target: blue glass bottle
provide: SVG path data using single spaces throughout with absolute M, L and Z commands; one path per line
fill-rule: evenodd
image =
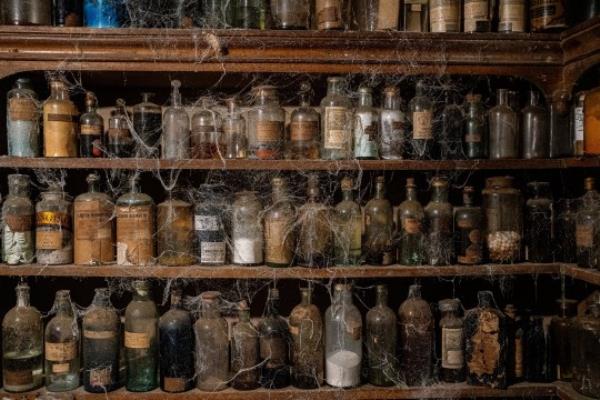
M 85 0 L 84 5 L 84 26 L 94 28 L 119 28 L 121 25 L 121 16 L 122 0 Z

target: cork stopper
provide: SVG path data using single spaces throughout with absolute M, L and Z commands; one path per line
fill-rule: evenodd
M 584 188 L 586 191 L 590 191 L 595 190 L 595 178 L 591 177 L 587 177 L 584 181 Z
M 352 178 L 348 177 L 344 177 L 341 182 L 341 190 L 344 191 L 348 191 L 353 189 L 353 182 Z
M 469 93 L 466 96 L 466 100 L 469 104 L 470 103 L 480 102 L 482 98 L 481 94 Z
M 370 87 L 363 85 L 361 85 L 358 90 L 359 94 L 370 94 L 372 93 L 372 89 Z
M 249 312 L 250 310 L 250 308 L 247 301 L 245 300 L 241 300 L 243 301 L 239 301 L 237 307 L 239 312 Z
M 416 188 L 416 186 L 414 178 L 410 177 L 406 179 L 406 186 L 409 188 Z
M 347 283 L 336 283 L 334 287 L 335 292 L 339 292 L 350 291 L 352 287 L 352 285 Z
M 85 105 L 89 107 L 92 107 L 96 105 L 97 101 L 96 95 L 92 92 L 90 91 L 86 91 L 85 96 Z
M 221 295 L 222 294 L 218 291 L 204 291 L 206 292 L 202 292 L 200 296 L 202 301 L 207 302 L 213 302 L 219 299 Z
M 384 88 L 383 92 L 385 96 L 395 96 L 399 94 L 399 90 L 396 86 L 390 85 Z
M 13 88 L 18 89 L 24 89 L 33 90 L 33 84 L 30 78 L 29 78 L 22 77 L 17 79 L 14 83 Z
M 278 177 L 273 177 L 271 180 L 271 184 L 273 188 L 282 189 L 280 188 L 285 188 L 286 184 L 286 182 L 284 178 L 282 177 L 276 176 Z
M 432 181 L 432 186 L 435 188 L 445 188 L 448 186 L 448 182 L 446 178 L 440 177 L 434 177 Z
M 509 176 L 505 176 L 503 177 L 495 177 L 487 178 L 486 181 L 486 188 L 493 188 L 497 189 L 502 188 L 509 188 L 513 186 L 513 184 L 514 178 Z
M 98 182 L 100 179 L 99 175 L 96 173 L 90 173 L 86 178 L 86 182 L 89 184 L 87 185 L 92 184 Z
M 305 94 L 310 93 L 312 89 L 311 84 L 307 81 L 305 81 L 301 83 L 300 88 L 300 93 Z
M 272 300 L 279 300 L 280 298 L 280 294 L 278 289 L 276 288 L 271 288 L 269 291 L 269 298 Z

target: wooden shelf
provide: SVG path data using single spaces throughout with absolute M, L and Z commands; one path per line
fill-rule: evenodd
M 594 400 L 593 398 L 583 395 L 574 390 L 570 383 L 560 381 L 562 382 L 555 382 L 557 392 L 557 396 L 562 400 Z
M 600 271 L 595 270 L 591 269 L 580 268 L 575 265 L 571 264 L 562 264 L 562 272 L 566 275 L 579 280 L 585 281 L 592 284 L 600 286 Z

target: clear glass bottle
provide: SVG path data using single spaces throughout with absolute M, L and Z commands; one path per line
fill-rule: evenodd
M 123 15 L 122 4 L 117 2 L 102 0 L 85 0 L 83 6 L 83 26 L 93 28 L 120 28 L 122 23 L 121 16 Z
M 326 381 L 330 386 L 340 388 L 347 388 L 358 386 L 361 380 L 362 342 L 362 331 L 363 325 L 361 315 L 352 300 L 352 290 L 350 285 L 339 283 L 335 285 L 332 303 L 326 311 L 324 319 L 325 323 L 325 333 Z
M 315 0 L 314 24 L 318 30 L 343 30 L 348 28 L 350 9 L 348 0 Z
M 33 228 L 34 208 L 29 196 L 29 189 L 30 181 L 29 176 L 21 174 L 8 174 L 8 183 L 9 193 L 2 206 L 3 233 L 2 242 L 3 246 L 2 251 L 3 261 L 9 265 L 26 264 L 33 262 L 35 256 L 34 251 L 34 241 L 32 232 Z
M 570 332 L 572 329 L 576 312 L 577 300 L 567 299 L 563 297 L 557 300 L 559 311 L 558 315 L 552 317 L 549 328 L 550 332 L 551 344 L 550 354 L 552 354 L 554 372 L 556 379 L 564 381 L 571 381 L 573 374 L 571 348 L 571 341 Z
M 298 231 L 298 239 L 295 253 L 298 265 L 309 267 L 323 267 L 329 265 L 330 261 L 333 241 L 333 233 L 331 227 L 330 218 L 331 212 L 328 206 L 320 201 L 319 181 L 317 175 L 309 175 L 307 183 L 307 202 L 298 209 L 298 217 L 297 221 Z
M 123 195 L 117 199 L 116 206 L 116 227 L 117 261 L 117 265 L 146 265 L 151 263 L 154 253 L 153 239 L 154 227 L 154 204 L 152 198 L 145 194 L 140 192 L 137 175 L 130 179 L 130 192 Z
M 244 159 L 248 157 L 248 138 L 246 132 L 246 122 L 239 109 L 237 98 L 230 98 L 226 100 L 227 112 L 223 120 L 224 148 L 223 154 L 226 159 Z
M 576 220 L 576 235 L 577 257 L 577 263 L 580 267 L 587 268 L 600 268 L 600 196 L 595 188 L 595 182 L 594 178 L 586 178 L 584 185 L 586 192 L 582 197 L 580 201 L 580 207 Z
M 434 145 L 433 130 L 433 104 L 431 100 L 425 93 L 425 82 L 420 80 L 416 85 L 416 94 L 409 104 L 409 120 L 412 126 L 412 133 L 410 154 L 412 159 L 427 159 L 431 158 Z
M 574 199 L 561 199 L 559 202 L 559 210 L 557 218 L 555 239 L 555 253 L 556 261 L 568 263 L 577 263 L 576 230 L 576 222 L 578 211 L 578 200 Z
M 198 389 L 211 392 L 223 390 L 226 388 L 230 378 L 229 363 L 229 329 L 227 321 L 221 317 L 220 306 L 221 308 L 221 293 L 213 291 L 204 292 L 200 294 L 201 303 L 200 318 L 196 321 L 194 325 L 196 352 L 196 380 Z
M 238 306 L 238 314 L 239 320 L 232 326 L 231 355 L 231 367 L 233 375 L 231 386 L 235 389 L 240 390 L 252 390 L 259 387 L 259 373 L 260 369 L 259 365 L 260 361 L 259 354 L 259 333 L 250 320 L 250 309 L 246 301 L 241 301 Z
M 574 154 L 574 137 L 570 125 L 570 106 L 569 108 L 570 92 L 563 90 L 559 90 L 553 93 L 549 108 L 549 126 L 550 158 L 572 157 Z
M 489 147 L 489 157 L 492 159 L 501 159 L 518 158 L 520 154 L 520 143 L 521 141 L 519 129 L 519 125 L 517 113 L 511 108 L 508 102 L 508 98 L 509 92 L 505 89 L 499 89 L 497 93 L 497 105 L 489 110 L 489 118 L 490 128 L 489 136 L 490 140 Z
M 431 0 L 429 5 L 430 11 L 430 24 L 431 32 L 461 32 L 462 8 L 461 0 Z
M 178 80 L 171 81 L 172 88 L 171 99 L 171 106 L 164 111 L 162 119 L 161 156 L 162 159 L 168 159 L 181 160 L 190 158 L 190 120 L 188 115 L 182 104 L 181 95 L 179 89 L 182 83 Z
M 584 156 L 584 132 L 585 134 L 584 126 L 585 112 L 584 114 L 585 92 L 582 92 L 575 95 L 575 100 L 573 105 L 572 114 L 572 125 L 574 141 L 574 156 Z
M 461 108 L 457 103 L 457 95 L 449 91 L 444 91 L 444 97 L 445 101 L 439 122 L 437 125 L 437 145 L 439 149 L 439 155 L 442 160 L 455 159 L 464 159 L 465 155 L 463 152 L 463 137 L 465 116 Z
M 353 192 L 354 184 L 352 178 L 348 177 L 344 177 L 341 182 L 341 189 L 343 198 L 341 202 L 336 205 L 334 212 L 334 230 L 333 230 L 335 265 L 359 265 L 361 261 L 362 231 L 362 215 L 360 206 L 353 200 Z
M 248 112 L 247 129 L 248 127 L 249 158 L 265 160 L 268 159 L 279 159 L 283 158 L 285 114 L 284 108 L 280 108 L 277 90 L 274 86 L 262 85 L 253 88 L 254 105 Z
M 134 106 L 132 115 L 133 127 L 135 134 L 136 157 L 142 158 L 147 157 L 157 157 L 160 151 L 160 142 L 162 134 L 162 112 L 160 106 L 150 101 L 154 94 L 146 92 L 142 94 L 142 102 Z
M 8 392 L 26 392 L 40 387 L 43 383 L 43 326 L 42 317 L 39 311 L 30 305 L 30 287 L 25 283 L 19 283 L 16 287 L 16 305 L 4 317 L 2 321 L 2 365 L 3 389 Z
M 429 32 L 429 9 L 430 5 L 428 0 L 405 0 L 403 6 L 403 25 L 404 31 L 415 32 Z
M 426 251 L 428 264 L 436 266 L 451 264 L 454 258 L 452 241 L 453 241 L 452 231 L 453 223 L 453 210 L 452 206 L 448 201 L 448 181 L 444 178 L 435 177 L 432 182 L 432 193 L 431 200 L 424 209 L 427 240 L 427 247 Z
M 498 15 L 499 19 L 498 24 L 498 32 L 526 32 L 527 22 L 526 0 L 499 0 L 499 10 Z
M 465 115 L 463 143 L 463 154 L 469 159 L 482 159 L 487 157 L 488 149 L 488 121 L 486 111 L 481 101 L 481 95 L 469 93 L 466 97 L 466 101 L 467 105 Z
M 352 103 L 348 97 L 342 93 L 344 81 L 342 77 L 327 77 L 327 94 L 320 103 L 321 111 L 321 159 L 330 160 L 350 159 L 352 152 Z
M 208 97 L 203 97 L 200 101 L 200 109 L 193 114 L 191 121 L 191 131 L 192 157 L 200 159 L 219 159 L 224 157 L 220 144 L 222 140 L 222 122 L 220 114 L 212 109 L 212 102 Z
M 267 208 L 264 218 L 264 228 L 265 264 L 271 267 L 289 267 L 292 263 L 294 252 L 295 238 L 294 225 L 296 217 L 296 212 L 295 208 L 291 202 L 287 189 L 287 182 L 285 178 L 281 177 L 275 177 L 271 179 L 272 193 L 272 204 Z
M 233 11 L 233 27 L 245 29 L 262 29 L 260 30 L 268 29 L 268 25 L 267 12 L 268 2 L 261 0 L 235 0 Z
M 365 205 L 364 212 L 364 221 L 365 231 L 363 241 L 363 249 L 367 263 L 375 265 L 389 265 L 395 262 L 395 256 L 393 250 L 393 233 L 394 229 L 393 212 L 391 204 L 385 196 L 385 181 L 383 176 L 376 177 L 375 193 L 374 197 Z
M 287 146 L 287 154 L 286 158 L 295 159 L 319 159 L 320 153 L 320 116 L 318 112 L 310 106 L 310 94 L 312 90 L 309 82 L 302 82 L 300 90 L 300 107 L 295 109 L 291 114 L 289 128 L 289 142 Z
M 232 236 L 232 263 L 242 265 L 259 265 L 263 263 L 263 250 L 264 240 L 262 214 L 263 214 L 263 208 L 257 196 L 256 192 L 243 191 L 236 193 L 233 205 Z
M 400 362 L 400 377 L 407 386 L 424 386 L 430 384 L 433 367 L 433 359 L 434 321 L 429 304 L 421 298 L 421 286 L 414 284 L 409 287 L 408 298 L 399 306 L 398 315 L 400 342 L 399 356 Z
M 292 29 L 296 30 L 301 29 L 310 29 L 310 22 L 311 2 L 308 0 L 271 0 L 271 14 L 273 22 L 273 28 L 280 29 Z
M 192 205 L 184 200 L 169 198 L 157 206 L 157 247 L 159 262 L 162 265 L 189 265 L 194 263 L 195 257 L 193 254 L 193 236 L 194 232 L 193 213 Z
M 273 288 L 269 290 L 265 314 L 259 325 L 259 338 L 260 356 L 262 365 L 261 372 L 261 385 L 268 389 L 276 389 L 285 387 L 290 384 L 290 359 L 289 361 L 290 350 L 289 346 L 290 340 L 288 324 L 279 314 L 279 289 Z
M 472 33 L 473 32 L 490 32 L 492 23 L 492 3 L 488 0 L 464 0 L 463 18 L 464 32 Z
M 352 4 L 354 24 L 358 30 L 365 31 L 397 30 L 399 25 L 400 7 L 400 0 L 353 0 Z
M 13 87 L 7 94 L 6 125 L 6 130 L 8 146 L 8 155 L 16 157 L 39 157 L 40 126 L 40 116 L 39 103 L 37 94 L 33 89 L 33 85 L 30 79 L 26 78 L 19 78 L 14 82 Z
M 108 142 L 108 151 L 111 157 L 127 158 L 132 156 L 134 152 L 134 142 L 130 127 L 131 120 L 128 112 L 127 111 L 125 101 L 122 99 L 117 99 L 115 108 L 111 111 L 108 123 L 109 127 L 107 132 Z
M 25 2 L 21 0 L 9 0 L 7 1 L 3 1 L 0 5 L 0 13 L 3 23 L 7 25 L 51 25 L 52 6 L 52 2 L 47 0 L 38 0 Z
M 179 393 L 192 389 L 194 385 L 195 370 L 194 365 L 194 341 L 193 322 L 190 313 L 184 309 L 181 288 L 171 289 L 171 308 L 159 318 L 159 349 L 160 371 L 160 386 L 163 391 L 169 393 Z
M 94 393 L 105 393 L 116 389 L 119 385 L 119 356 L 121 331 L 120 320 L 116 310 L 112 306 L 110 302 L 110 292 L 108 288 L 97 288 L 91 306 L 86 311 L 82 323 L 83 340 L 82 348 L 83 370 L 83 384 L 86 391 Z
M 133 392 L 146 392 L 157 388 L 158 366 L 158 314 L 155 303 L 150 296 L 150 282 L 143 280 L 132 281 L 133 297 L 125 312 L 125 327 L 124 342 L 127 371 L 126 390 Z
M 575 390 L 584 395 L 594 398 L 600 397 L 600 293 L 596 292 L 586 310 L 584 314 L 576 318 L 574 324 L 572 332 L 572 342 L 573 376 L 572 385 Z
M 390 386 L 394 385 L 397 378 L 398 371 L 397 358 L 397 319 L 395 313 L 388 305 L 388 290 L 386 285 L 376 285 L 376 305 L 367 312 L 366 317 L 366 343 L 365 348 L 367 353 L 368 365 L 368 375 L 369 383 L 376 386 Z
M 423 224 L 425 216 L 423 208 L 418 199 L 416 185 L 413 178 L 407 178 L 406 183 L 406 199 L 399 205 L 395 219 L 397 223 L 396 239 L 398 243 L 398 262 L 403 265 L 421 265 L 425 260 L 425 238 L 423 228 Z
M 439 310 L 441 314 L 441 318 L 439 322 L 440 336 L 441 365 L 440 372 L 440 377 L 443 382 L 452 383 L 463 382 L 465 378 L 464 349 L 464 331 L 463 320 L 460 316 L 461 310 L 461 302 L 457 299 L 445 299 L 438 303 Z
M 72 224 L 71 218 L 72 212 L 72 205 L 70 196 L 63 192 L 61 187 L 55 184 L 51 184 L 47 191 L 41 193 L 41 199 L 36 205 L 36 258 L 38 263 L 48 265 L 68 264 L 73 262 L 73 247 Z
M 554 225 L 554 210 L 551 192 L 550 183 L 546 182 L 529 182 L 527 186 L 530 196 L 526 203 L 525 212 L 525 259 L 530 262 L 544 263 L 553 261 Z
M 80 332 L 73 304 L 71 302 L 69 290 L 57 290 L 53 308 L 57 313 L 47 324 L 45 330 L 45 349 L 44 353 L 45 357 L 46 389 L 51 392 L 61 392 L 73 390 L 79 386 L 80 360 Z
M 353 133 L 354 141 L 354 158 L 359 159 L 379 159 L 378 142 L 378 135 L 379 131 L 378 127 L 379 119 L 379 115 L 377 111 L 373 106 L 373 102 L 372 89 L 368 87 L 362 86 L 359 89 L 359 98 L 358 105 L 354 113 Z
M 380 112 L 379 139 L 379 150 L 381 158 L 385 160 L 396 160 L 404 158 L 406 150 L 407 129 L 406 116 L 405 111 L 402 107 L 402 101 L 399 89 L 394 86 L 388 86 L 384 88 L 382 104 L 382 108 Z
M 549 158 L 549 152 L 550 148 L 547 115 L 546 109 L 540 106 L 539 95 L 536 91 L 530 90 L 528 98 L 528 105 L 522 111 L 522 156 L 526 159 L 532 159 L 537 158 L 544 159 Z
M 83 12 L 82 5 L 83 5 L 81 0 L 52 0 L 53 6 L 53 25 L 63 27 L 74 27 L 82 25 L 82 16 Z
M 454 244 L 456 259 L 459 264 L 470 265 L 476 265 L 481 263 L 483 258 L 482 253 L 482 245 L 481 230 L 483 221 L 481 208 L 474 205 L 473 198 L 475 190 L 472 186 L 465 186 L 463 189 L 463 205 L 459 207 L 454 207 Z
M 554 32 L 563 30 L 568 27 L 566 19 L 567 3 L 565 0 L 541 0 L 530 3 L 529 7 L 530 23 L 531 32 L 550 31 Z
M 292 344 L 292 384 L 296 387 L 303 389 L 315 389 L 322 386 L 324 377 L 323 336 L 323 323 L 319 309 L 316 305 L 312 304 L 312 289 L 307 287 L 300 288 L 302 299 L 300 304 L 293 308 L 289 317 L 289 326 Z
M 69 93 L 65 82 L 61 80 L 55 79 L 50 82 L 51 93 L 49 98 L 43 104 L 43 119 L 44 157 L 77 157 L 77 131 L 78 111 L 75 105 L 69 98 Z
M 87 91 L 85 95 L 85 104 L 86 112 L 80 116 L 80 120 L 79 151 L 80 157 L 103 157 L 104 151 L 105 151 L 103 142 L 104 136 L 104 121 L 102 116 L 97 111 L 97 98 L 93 92 Z
M 224 265 L 227 259 L 227 235 L 225 231 L 225 210 L 227 207 L 227 202 L 219 186 L 207 184 L 202 184 L 199 188 L 199 202 L 196 204 L 194 212 L 194 225 L 196 256 L 200 265 Z

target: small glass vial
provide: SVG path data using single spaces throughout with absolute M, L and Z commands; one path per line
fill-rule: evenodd
M 394 30 L 398 30 L 400 11 L 400 0 L 353 0 L 352 5 L 355 23 L 360 31 L 373 31 Z
M 71 219 L 72 211 L 72 204 L 68 195 L 57 185 L 51 185 L 46 192 L 41 193 L 41 199 L 36 205 L 36 257 L 39 264 L 53 265 L 68 264 L 73 262 L 73 243 Z
M 465 378 L 464 347 L 464 333 L 463 320 L 460 316 L 461 302 L 457 299 L 445 299 L 438 303 L 439 310 L 442 316 L 439 323 L 441 344 L 441 363 L 440 376 L 442 381 L 449 383 L 454 383 L 463 382 Z
M 327 80 L 328 83 L 327 94 L 320 103 L 321 111 L 321 159 L 332 160 L 350 159 L 352 152 L 352 104 L 349 98 L 342 93 L 343 82 L 343 78 L 339 77 L 329 77 Z
M 406 183 L 406 199 L 399 205 L 395 219 L 398 226 L 396 234 L 396 239 L 398 243 L 398 262 L 403 265 L 421 265 L 425 259 L 425 238 L 423 229 L 423 225 L 425 216 L 423 208 L 418 199 L 417 190 L 414 178 L 407 178 Z
M 538 91 L 529 91 L 528 104 L 522 111 L 522 156 L 526 159 L 532 159 L 536 158 L 543 159 L 549 158 L 550 144 L 549 140 L 548 121 L 546 109 L 540 105 Z
M 200 100 L 200 109 L 193 114 L 191 121 L 191 129 L 192 157 L 199 159 L 217 159 L 222 158 L 220 142 L 221 142 L 222 123 L 220 114 L 211 108 L 211 100 L 205 97 Z
M 140 158 L 158 156 L 159 152 L 160 142 L 162 134 L 162 112 L 160 106 L 150 101 L 154 94 L 152 93 L 142 93 L 142 102 L 133 107 L 133 128 L 136 136 L 136 156 Z
M 572 111 L 572 121 L 571 123 L 573 131 L 574 145 L 574 156 L 584 156 L 584 141 L 585 137 L 584 120 L 585 115 L 584 111 L 585 97 L 585 92 L 581 92 L 576 95 Z
M 554 210 L 550 186 L 549 182 L 529 182 L 527 186 L 530 196 L 526 203 L 525 212 L 525 259 L 530 262 L 544 263 L 553 261 L 554 225 Z
M 378 176 L 376 180 L 374 197 L 365 205 L 364 212 L 364 223 L 365 229 L 363 241 L 363 249 L 367 263 L 375 265 L 390 265 L 395 262 L 395 257 L 393 249 L 393 232 L 394 228 L 393 217 L 393 212 L 391 204 L 385 196 L 385 181 L 383 176 Z
M 163 159 L 181 160 L 190 158 L 190 122 L 189 117 L 182 104 L 181 97 L 179 90 L 181 82 L 174 79 L 171 83 L 172 88 L 171 101 L 171 106 L 165 110 L 162 119 L 163 126 L 162 130 L 161 145 L 162 150 L 161 157 Z
M 454 207 L 454 236 L 456 259 L 459 264 L 468 265 L 476 265 L 482 263 L 482 240 L 481 235 L 482 215 L 480 207 L 474 206 L 473 201 L 473 196 L 475 191 L 472 186 L 465 186 L 463 190 L 463 205 L 459 207 Z
M 254 105 L 248 112 L 248 122 L 249 158 L 265 160 L 279 159 L 283 158 L 284 129 L 285 119 L 285 111 L 280 106 L 276 87 L 264 85 L 253 88 Z
M 451 264 L 454 258 L 452 230 L 453 224 L 453 210 L 452 206 L 448 201 L 448 181 L 444 178 L 434 178 L 432 182 L 432 193 L 431 200 L 424 209 L 427 240 L 427 254 L 428 264 L 436 266 Z
M 394 386 L 394 379 L 398 374 L 397 357 L 397 319 L 395 313 L 388 305 L 388 290 L 386 285 L 376 285 L 376 305 L 368 311 L 365 318 L 366 322 L 366 348 L 368 363 L 368 379 L 370 384 L 377 386 Z
M 36 93 L 33 89 L 31 80 L 27 78 L 20 78 L 15 81 L 12 89 L 7 93 L 7 111 L 6 111 L 8 151 L 8 156 L 21 157 L 35 157 L 39 156 L 40 125 L 40 114 L 38 98 Z
M 415 32 L 429 32 L 429 9 L 430 5 L 428 0 L 404 0 L 403 17 L 403 25 L 404 31 Z
M 577 263 L 580 267 L 587 268 L 600 268 L 600 196 L 595 188 L 595 182 L 594 178 L 586 178 L 584 184 L 586 192 L 582 197 L 580 201 L 580 209 L 577 215 L 576 224 Z
M 264 217 L 265 249 L 265 264 L 271 267 L 286 267 L 291 265 L 294 253 L 295 238 L 294 225 L 296 217 L 296 212 L 295 208 L 291 202 L 287 189 L 287 181 L 281 177 L 275 177 L 271 179 L 272 195 L 272 203 L 267 209 Z
M 48 0 L 35 0 L 31 1 L 15 0 L 7 0 L 0 3 L 0 16 L 4 24 L 9 25 L 51 25 L 52 7 L 52 2 Z
M 372 88 L 363 86 L 359 88 L 359 101 L 354 113 L 353 133 L 354 141 L 354 158 L 359 159 L 379 159 L 379 153 L 377 144 L 379 131 L 378 127 L 379 119 L 379 114 L 373 106 Z
M 347 28 L 349 21 L 349 2 L 346 0 L 315 0 L 315 15 L 314 13 L 315 24 L 318 30 L 343 30 Z
M 85 102 L 86 112 L 81 115 L 80 122 L 79 151 L 81 157 L 102 157 L 104 152 L 103 135 L 104 137 L 104 121 L 102 116 L 97 111 L 97 99 L 94 93 L 87 91 L 85 97 Z
M 195 260 L 193 253 L 193 219 L 192 204 L 182 200 L 170 198 L 157 206 L 157 247 L 159 262 L 162 265 L 191 265 Z
M 108 122 L 109 127 L 107 132 L 108 140 L 108 151 L 111 157 L 127 158 L 132 156 L 134 148 L 134 143 L 130 128 L 130 117 L 127 111 L 124 99 L 117 99 L 115 108 L 111 112 Z
M 298 240 L 295 254 L 299 265 L 307 267 L 324 267 L 330 263 L 333 239 L 330 221 L 330 216 L 331 212 L 328 206 L 321 202 L 320 198 L 319 181 L 317 175 L 309 175 L 307 185 L 307 202 L 298 209 L 298 217 L 297 221 L 298 233 Z
M 233 205 L 232 230 L 232 263 L 240 265 L 259 265 L 263 263 L 263 249 L 264 245 L 263 224 L 262 220 L 263 208 L 257 196 L 257 192 L 245 191 L 236 193 Z
M 273 28 L 278 29 L 292 29 L 296 30 L 303 29 L 310 29 L 310 20 L 311 2 L 308 0 L 273 0 L 271 3 L 271 13 L 273 24 Z
M 2 219 L 3 223 L 2 242 L 3 246 L 2 251 L 3 261 L 9 265 L 26 264 L 33 262 L 35 256 L 34 251 L 34 241 L 32 233 L 32 227 L 34 215 L 34 208 L 29 196 L 29 190 L 30 180 L 27 175 L 17 174 L 10 174 L 8 177 L 8 183 L 9 193 L 2 206 Z
M 462 9 L 460 0 L 430 0 L 429 9 L 430 7 L 430 24 L 431 32 L 461 32 L 461 16 Z
M 403 158 L 406 151 L 407 127 L 405 111 L 402 108 L 402 101 L 398 87 L 394 86 L 389 86 L 384 89 L 382 107 L 380 112 L 379 137 L 379 149 L 380 157 L 385 160 L 398 160 Z
M 464 32 L 472 33 L 473 32 L 490 32 L 492 23 L 491 12 L 491 4 L 490 0 L 464 0 L 463 18 Z
M 248 138 L 246 132 L 246 121 L 242 116 L 239 107 L 238 102 L 236 98 L 230 98 L 226 100 L 227 110 L 223 122 L 223 136 L 224 149 L 223 154 L 226 159 L 246 159 L 248 154 Z
M 231 368 L 233 375 L 231 386 L 235 389 L 240 390 L 252 390 L 259 387 L 259 370 L 258 366 L 260 362 L 259 351 L 259 338 L 258 331 L 251 322 L 250 317 L 250 309 L 246 301 L 241 301 L 238 306 L 238 315 L 239 321 L 234 324 L 232 328 L 231 339 Z
M 268 3 L 263 0 L 235 0 L 233 8 L 233 27 L 245 29 L 259 29 L 263 30 L 268 28 L 267 11 Z
M 526 0 L 499 0 L 499 13 L 498 32 L 526 32 L 527 18 Z
M 302 82 L 300 90 L 300 107 L 294 110 L 290 116 L 289 133 L 289 142 L 287 148 L 287 158 L 292 159 L 319 159 L 320 153 L 319 149 L 320 137 L 320 114 L 310 106 L 310 99 L 311 87 L 309 82 Z
M 499 89 L 497 93 L 497 105 L 489 110 L 489 140 L 489 155 L 490 159 L 505 159 L 518 158 L 520 155 L 520 146 L 521 140 L 517 113 L 509 106 L 509 92 L 505 89 Z
M 487 157 L 488 143 L 488 122 L 487 113 L 481 101 L 481 95 L 469 93 L 466 97 L 466 106 L 463 142 L 463 154 L 469 159 L 483 159 Z
M 434 144 L 433 131 L 433 104 L 431 100 L 425 93 L 426 90 L 424 81 L 418 81 L 416 85 L 416 94 L 409 104 L 409 117 L 412 127 L 411 151 L 410 154 L 412 159 L 427 159 L 431 158 Z
M 53 6 L 53 25 L 61 27 L 72 27 L 81 26 L 82 24 L 83 7 L 82 0 L 52 0 Z
M 357 265 L 361 263 L 362 222 L 362 215 L 360 207 L 353 198 L 353 192 L 354 184 L 352 178 L 346 177 L 341 180 L 341 188 L 343 200 L 336 205 L 334 212 L 334 233 L 333 231 L 335 264 L 343 266 L 346 265 Z
M 204 184 L 199 186 L 199 202 L 196 204 L 194 214 L 194 225 L 196 254 L 199 264 L 204 265 L 224 265 L 227 259 L 227 238 L 225 230 L 225 210 L 227 206 L 227 201 L 219 188 L 214 185 Z
M 78 112 L 76 107 L 69 97 L 68 90 L 65 83 L 61 80 L 52 80 L 50 84 L 51 90 L 51 96 L 43 103 L 44 157 L 77 157 L 77 128 Z

